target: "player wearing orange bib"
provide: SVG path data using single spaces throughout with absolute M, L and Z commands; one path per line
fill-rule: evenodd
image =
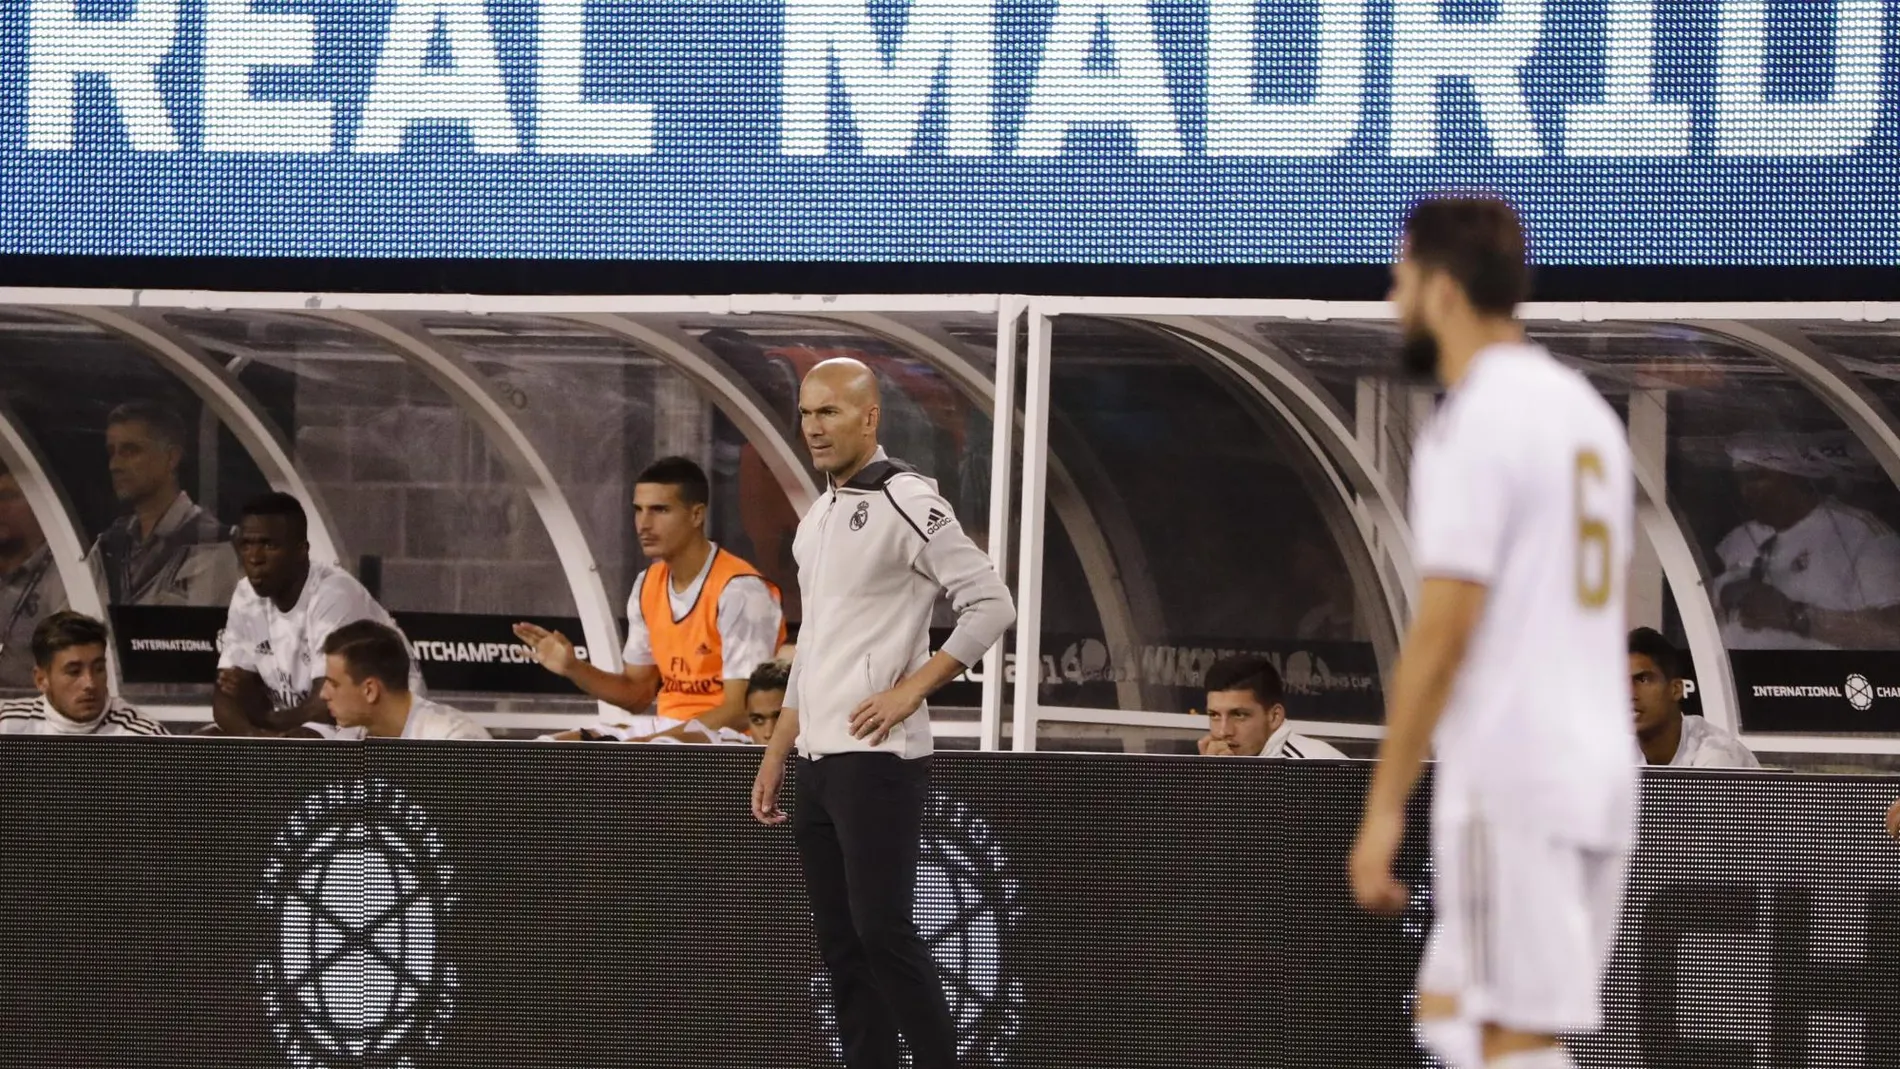
M 534 649 L 539 662 L 594 697 L 637 715 L 652 707 L 657 717 L 634 717 L 607 725 L 610 733 L 633 741 L 660 738 L 700 742 L 745 730 L 747 679 L 760 664 L 770 661 L 785 637 L 778 590 L 747 562 L 710 541 L 704 531 L 710 484 L 697 463 L 671 456 L 651 464 L 636 480 L 634 506 L 637 535 L 651 563 L 635 580 L 628 607 L 628 634 L 621 673 L 608 672 L 579 659 L 566 636 L 526 623 L 516 624 L 515 635 Z

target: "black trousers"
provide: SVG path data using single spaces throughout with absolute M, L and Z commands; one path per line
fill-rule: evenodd
M 848 753 L 798 761 L 794 828 L 812 908 L 817 943 L 831 980 L 844 1059 L 849 1069 L 898 1069 L 900 1032 L 911 1049 L 914 1069 L 957 1069 L 955 1027 L 935 965 L 913 920 L 913 907 L 922 815 L 929 783 L 930 759 L 906 760 L 890 753 Z

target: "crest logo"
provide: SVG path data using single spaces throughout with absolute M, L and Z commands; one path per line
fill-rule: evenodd
M 860 501 L 850 519 L 849 526 L 852 531 L 857 531 L 862 529 L 868 521 L 869 513 L 869 501 Z
M 1872 707 L 1875 699 L 1875 691 L 1869 680 L 1863 675 L 1857 673 L 1848 676 L 1845 682 L 1844 693 L 1850 705 L 1857 711 L 1865 711 Z
M 439 942 L 456 899 L 448 890 L 452 868 L 442 860 L 442 842 L 426 813 L 396 787 L 381 780 L 336 783 L 308 797 L 279 832 L 267 863 L 256 905 L 274 920 L 273 944 L 255 969 L 274 1038 L 294 1069 L 417 1069 L 420 1058 L 439 1046 L 454 1009 L 455 966 L 443 960 Z

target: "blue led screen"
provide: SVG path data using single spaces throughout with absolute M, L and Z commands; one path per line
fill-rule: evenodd
M 0 253 L 288 256 L 1189 263 L 1366 263 L 1387 261 L 1405 205 L 1425 190 L 1478 187 L 1511 195 L 1527 215 L 1538 261 L 1551 264 L 1888 265 L 1899 263 L 1900 13 L 1886 0 L 254 0 L 17 0 L 0 11 Z

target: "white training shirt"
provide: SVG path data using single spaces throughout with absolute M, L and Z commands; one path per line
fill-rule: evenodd
M 717 605 L 716 625 L 721 641 L 722 678 L 745 679 L 760 665 L 775 659 L 782 616 L 781 607 L 764 581 L 744 576 L 727 582 Z M 628 636 L 623 651 L 623 662 L 628 665 L 656 665 L 648 628 L 641 611 L 640 596 L 647 572 L 643 570 L 635 579 L 627 606 Z M 719 547 L 713 544 L 699 573 L 684 591 L 676 590 L 671 582 L 666 585 L 674 620 L 682 619 L 695 608 Z
M 89 721 L 74 720 L 59 713 L 44 696 L 0 702 L 0 734 L 79 735 L 113 736 L 117 735 L 162 736 L 170 734 L 163 726 L 148 718 L 117 696 L 110 697 L 101 715 Z
M 1266 758 L 1311 759 L 1347 759 L 1347 755 L 1330 744 L 1314 738 L 1294 733 L 1290 722 L 1283 722 L 1281 726 L 1271 735 L 1258 756 Z
M 459 710 L 420 696 L 414 696 L 401 738 L 415 740 L 488 740 L 493 738 L 488 731 Z M 360 741 L 368 736 L 365 727 L 338 728 L 328 737 L 344 741 Z
M 1678 750 L 1668 765 L 1679 767 L 1732 768 L 1760 768 L 1759 761 L 1738 738 L 1701 716 L 1684 716 Z
M 331 633 L 346 624 L 368 619 L 394 628 L 394 620 L 355 578 L 336 566 L 314 561 L 298 600 L 289 612 L 280 612 L 272 601 L 255 595 L 248 578 L 238 583 L 220 640 L 219 668 L 235 667 L 257 673 L 271 691 L 274 708 L 281 710 L 301 706 L 324 675 L 326 666 L 322 646 Z M 411 691 L 421 694 L 419 672 L 412 659 Z
M 1734 583 L 1749 580 L 1759 566 L 1762 581 L 1794 601 L 1818 609 L 1849 612 L 1887 608 L 1900 603 L 1900 536 L 1872 515 L 1831 500 L 1822 503 L 1794 525 L 1778 533 L 1766 524 L 1750 521 L 1730 532 L 1716 548 L 1723 570 L 1711 587 L 1719 611 L 1723 592 Z M 1747 629 L 1734 616 L 1723 616 L 1723 641 L 1731 649 L 1832 649 L 1831 645 L 1787 631 Z
M 1626 642 L 1625 589 L 1634 530 L 1634 487 L 1625 428 L 1612 409 L 1581 375 L 1561 365 L 1539 346 L 1493 345 L 1475 356 L 1464 380 L 1447 396 L 1416 442 L 1412 475 L 1412 523 L 1420 575 L 1471 581 L 1487 587 L 1483 616 L 1471 640 L 1434 739 L 1439 765 L 1434 807 L 1440 819 L 1459 819 L 1474 810 L 1491 822 L 1513 824 L 1580 844 L 1610 848 L 1629 844 L 1633 831 L 1636 778 Z

